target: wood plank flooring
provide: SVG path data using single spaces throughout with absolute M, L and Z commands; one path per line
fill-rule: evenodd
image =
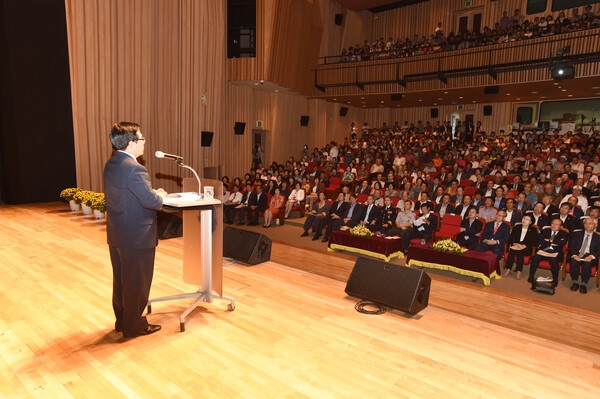
M 185 333 L 179 333 L 179 314 L 189 305 L 189 300 L 155 303 L 149 321 L 163 325 L 163 330 L 151 336 L 125 340 L 114 331 L 111 304 L 111 273 L 103 223 L 70 211 L 65 203 L 0 207 L 0 275 L 0 398 L 199 398 L 550 398 L 591 398 L 600 396 L 600 316 L 596 313 L 492 291 L 443 278 L 433 279 L 429 307 L 411 319 L 394 310 L 378 316 L 360 314 L 354 310 L 355 300 L 345 295 L 343 276 L 354 259 L 295 249 L 275 242 L 271 261 L 251 267 L 229 262 L 224 267 L 224 294 L 236 298 L 236 311 L 228 312 L 224 301 L 203 304 L 188 319 Z M 195 291 L 182 281 L 181 239 L 160 241 L 151 297 Z M 313 260 L 325 267 L 337 268 L 338 280 L 280 264 L 296 259 Z M 547 326 L 539 327 L 540 320 L 551 320 L 552 331 L 549 335 Z

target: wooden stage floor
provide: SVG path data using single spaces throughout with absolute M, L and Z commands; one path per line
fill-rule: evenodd
M 185 333 L 179 332 L 179 315 L 191 301 L 186 300 L 154 304 L 149 320 L 164 327 L 154 335 L 124 341 L 114 330 L 111 302 L 111 271 L 103 223 L 70 211 L 64 203 L 13 206 L 0 206 L 0 273 L 0 398 L 166 398 L 393 398 L 591 398 L 600 396 L 600 314 L 507 294 L 433 276 L 429 306 L 412 319 L 393 309 L 382 315 L 366 315 L 354 311 L 355 300 L 344 293 L 345 281 L 284 265 L 300 259 L 340 269 L 339 274 L 352 267 L 353 259 L 274 243 L 271 261 L 251 267 L 229 263 L 224 264 L 224 294 L 236 298 L 236 310 L 228 313 L 225 301 L 205 303 L 188 318 Z M 161 241 L 157 250 L 156 267 L 151 298 L 196 290 L 182 281 L 181 238 Z

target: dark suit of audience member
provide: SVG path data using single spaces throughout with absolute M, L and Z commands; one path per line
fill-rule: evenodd
M 552 215 L 559 212 L 559 208 L 552 204 L 548 205 L 550 206 L 545 207 L 543 211 L 550 219 L 550 220 L 552 219 Z
M 327 223 L 327 227 L 325 235 L 322 241 L 328 241 L 329 235 L 333 229 L 333 222 L 341 222 L 343 218 L 347 211 L 349 204 L 344 201 L 344 194 L 340 193 L 338 196 L 338 200 L 329 208 L 329 214 L 327 218 L 321 218 L 317 219 L 315 226 L 315 231 L 317 236 L 321 236 L 323 227 L 325 223 Z
M 466 219 L 469 211 L 471 209 L 475 209 L 477 212 L 478 208 L 472 204 L 468 206 L 460 205 L 458 205 L 455 209 L 454 213 L 457 215 L 459 215 L 464 219 Z
M 353 204 L 350 202 L 346 213 L 339 226 L 346 226 L 351 228 L 356 226 L 360 222 L 360 218 L 362 215 L 363 210 L 363 206 L 357 202 Z M 336 230 L 334 223 L 333 229 Z
M 509 222 L 511 226 L 512 227 L 513 227 L 518 223 L 520 223 L 522 219 L 522 213 L 515 209 L 511 214 L 510 216 L 510 220 L 505 219 L 505 221 Z M 508 214 L 507 212 L 507 216 L 508 218 Z
M 515 204 L 515 208 L 521 212 L 523 214 L 524 214 L 532 209 L 532 207 L 530 203 L 526 202 L 520 203 L 521 202 L 516 202 Z
M 247 215 L 248 221 L 248 225 L 258 225 L 259 213 L 264 212 L 266 209 L 268 204 L 268 200 L 266 192 L 264 192 L 260 186 L 257 186 L 255 191 L 252 192 L 249 198 L 248 203 L 248 208 L 246 208 Z
M 568 234 L 563 230 L 554 231 L 551 227 L 543 229 L 539 236 L 538 250 L 532 258 L 530 262 L 530 269 L 528 282 L 532 283 L 535 279 L 535 274 L 541 260 L 547 260 L 550 264 L 553 281 L 552 282 L 553 286 L 558 286 L 558 280 L 559 268 L 558 263 L 563 256 L 563 248 L 568 239 Z
M 472 220 L 467 218 L 462 220 L 461 224 L 461 228 L 464 228 L 465 230 L 459 233 L 457 239 L 457 243 L 461 246 L 466 248 L 472 250 L 476 248 L 479 242 L 480 236 L 482 232 L 483 224 L 480 220 L 476 218 Z
M 520 278 L 520 273 L 518 273 L 523 271 L 524 255 L 531 255 L 533 248 L 539 243 L 539 236 L 538 231 L 534 225 L 530 224 L 526 227 L 524 223 L 530 222 L 530 218 L 524 217 L 522 223 L 515 226 L 512 230 L 509 237 L 509 246 L 508 255 L 505 264 L 505 275 L 508 275 L 512 269 L 513 265 L 516 260 L 516 270 L 518 274 L 518 278 Z M 515 244 L 525 245 L 525 247 L 520 249 L 514 248 Z
M 510 226 L 502 221 L 498 222 L 498 219 L 503 220 L 497 214 L 496 222 L 487 222 L 483 232 L 480 243 L 476 248 L 476 250 L 482 252 L 491 251 L 500 259 L 503 255 L 504 247 L 510 236 Z M 501 213 L 502 211 L 497 212 Z
M 550 219 L 548 215 L 544 214 L 543 213 L 536 217 L 536 215 L 532 212 L 534 211 L 528 211 L 522 216 L 528 215 L 532 217 L 532 224 L 537 225 L 540 230 L 549 225 L 550 223 Z
M 587 284 L 591 276 L 591 267 L 598 264 L 598 257 L 600 257 L 600 236 L 594 231 L 598 222 L 588 217 L 584 222 L 584 230 L 572 232 L 569 250 L 570 273 L 573 283 L 571 290 L 574 291 L 579 288 L 582 293 L 587 293 Z M 581 275 L 581 284 L 578 283 L 580 273 Z
M 555 214 L 551 215 L 551 220 L 557 219 L 561 219 L 562 223 L 562 227 L 566 228 L 570 233 L 575 229 L 576 223 L 577 222 L 574 216 L 569 214 L 568 213 L 564 219 L 564 221 L 561 217 L 560 213 L 553 213 Z
M 402 236 L 403 246 L 405 253 L 407 252 L 410 245 L 410 239 L 420 238 L 423 241 L 427 242 L 431 240 L 435 231 L 437 230 L 439 223 L 438 217 L 436 215 L 429 211 L 431 209 L 426 205 L 421 206 L 421 214 L 415 221 L 411 232 Z
M 451 204 L 447 204 L 446 207 L 445 212 L 442 214 L 440 211 L 443 209 L 441 208 L 445 205 L 442 203 L 438 203 L 435 207 L 435 212 L 441 215 L 440 216 L 443 220 L 443 215 L 447 214 L 454 214 L 455 212 L 455 207 Z
M 373 203 L 369 204 L 368 201 L 363 207 L 361 216 L 359 222 L 361 224 L 363 224 L 370 228 L 371 226 L 375 226 L 378 218 L 380 214 L 380 208 Z
M 248 189 L 243 193 L 241 202 L 240 203 L 239 207 L 234 208 L 233 213 L 231 216 L 232 221 L 235 216 L 235 214 L 239 214 L 239 221 L 238 225 L 243 225 L 244 223 L 244 216 L 247 209 L 250 196 L 253 192 L 248 185 Z

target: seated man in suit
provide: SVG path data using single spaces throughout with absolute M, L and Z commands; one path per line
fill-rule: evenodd
M 506 201 L 506 206 L 505 210 L 507 214 L 505 221 L 509 222 L 511 226 L 512 227 L 516 225 L 517 223 L 521 222 L 522 216 L 521 212 L 515 209 L 515 200 L 509 197 Z
M 248 206 L 246 209 L 248 221 L 248 226 L 253 226 L 258 225 L 258 221 L 259 213 L 265 211 L 268 204 L 267 195 L 262 189 L 262 185 L 257 185 L 254 192 L 250 196 L 248 202 Z M 239 219 L 242 219 L 241 215 Z
M 385 234 L 388 236 L 392 236 L 397 235 L 403 238 L 405 234 L 410 234 L 412 231 L 412 227 L 415 220 L 416 216 L 413 210 L 413 205 L 411 201 L 405 201 L 403 204 L 403 210 L 398 212 L 395 221 L 395 226 L 387 231 Z
M 346 213 L 341 220 L 334 219 L 328 226 L 326 233 L 326 237 L 330 237 L 331 231 L 338 230 L 343 226 L 346 226 L 351 228 L 356 226 L 359 222 L 362 214 L 362 205 L 357 202 L 357 198 L 355 194 L 349 194 L 349 201 Z
M 579 291 L 583 294 L 587 294 L 587 284 L 591 276 L 591 267 L 598 264 L 598 257 L 600 257 L 600 235 L 596 234 L 595 230 L 598 224 L 598 219 L 586 218 L 583 223 L 583 231 L 577 231 L 572 234 L 569 249 L 570 274 L 572 279 L 571 291 Z M 579 283 L 579 276 L 581 273 L 581 283 Z
M 378 218 L 380 213 L 380 208 L 374 204 L 374 195 L 368 195 L 366 204 L 364 205 L 360 219 L 359 224 L 366 226 L 368 228 L 375 227 Z
M 442 200 L 441 203 L 438 203 L 435 208 L 435 212 L 439 213 L 441 219 L 443 220 L 444 215 L 447 213 L 452 213 L 456 212 L 454 207 L 450 202 L 450 198 L 451 198 L 450 194 L 447 193 L 442 196 Z
M 549 225 L 550 221 L 548 215 L 543 213 L 544 204 L 542 202 L 538 202 L 534 205 L 533 210 L 524 213 L 531 216 L 534 225 L 537 225 L 540 230 L 544 227 Z
M 530 262 L 530 269 L 528 282 L 532 284 L 535 280 L 535 274 L 541 260 L 547 260 L 550 264 L 553 281 L 552 284 L 555 288 L 558 284 L 558 275 L 559 271 L 558 262 L 561 258 L 564 245 L 568 239 L 568 234 L 564 231 L 560 229 L 563 225 L 561 218 L 555 218 L 551 223 L 549 228 L 543 229 L 540 235 L 539 243 L 537 252 L 532 258 Z
M 376 225 L 379 230 L 386 235 L 389 229 L 393 228 L 396 219 L 397 213 L 397 209 L 392 206 L 392 199 L 387 195 L 384 199 L 384 206 L 381 211 L 378 219 Z
M 318 219 L 315 226 L 315 236 L 321 236 L 322 230 L 325 223 L 327 223 L 328 227 L 322 242 L 327 242 L 329 238 L 329 234 L 332 230 L 329 229 L 329 226 L 333 224 L 334 221 L 341 221 L 343 217 L 346 213 L 349 204 L 343 200 L 345 196 L 343 192 L 340 192 L 335 203 L 329 208 L 329 214 L 327 218 L 323 219 Z
M 530 203 L 527 202 L 526 198 L 526 194 L 522 193 L 519 193 L 517 197 L 516 206 L 515 204 L 516 209 L 520 211 L 522 215 L 523 214 L 528 211 L 532 208 Z
M 468 215 L 468 213 L 470 209 L 475 209 L 477 214 L 477 208 L 474 204 L 473 206 L 472 197 L 471 195 L 465 194 L 463 198 L 463 200 L 462 204 L 457 206 L 454 213 L 461 216 L 463 218 L 461 219 L 466 219 Z
M 560 219 L 563 227 L 567 229 L 571 234 L 575 227 L 576 221 L 574 216 L 569 213 L 572 209 L 572 204 L 567 202 L 560 205 L 559 212 L 552 215 L 550 215 L 551 219 Z
M 506 210 L 499 210 L 495 216 L 495 220 L 490 222 L 486 223 L 480 244 L 476 248 L 476 250 L 481 252 L 492 251 L 500 259 L 503 255 L 504 247 L 510 236 L 510 227 L 504 221 L 506 214 Z
M 461 223 L 460 231 L 457 238 L 457 242 L 460 246 L 465 247 L 471 250 L 475 249 L 479 241 L 482 231 L 483 225 L 481 221 L 477 218 L 477 211 L 474 207 L 470 208 L 467 217 Z
M 402 237 L 404 253 L 407 253 L 410 245 L 410 240 L 416 238 L 421 238 L 422 243 L 428 242 L 432 239 L 433 233 L 437 230 L 438 224 L 438 217 L 431 212 L 431 206 L 427 203 L 423 203 L 421 206 L 421 214 L 413 223 L 412 231 Z

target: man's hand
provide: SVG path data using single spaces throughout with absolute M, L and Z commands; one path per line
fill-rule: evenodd
M 167 193 L 164 189 L 160 188 L 158 189 L 154 189 L 153 191 L 162 198 L 166 198 L 168 194 Z

